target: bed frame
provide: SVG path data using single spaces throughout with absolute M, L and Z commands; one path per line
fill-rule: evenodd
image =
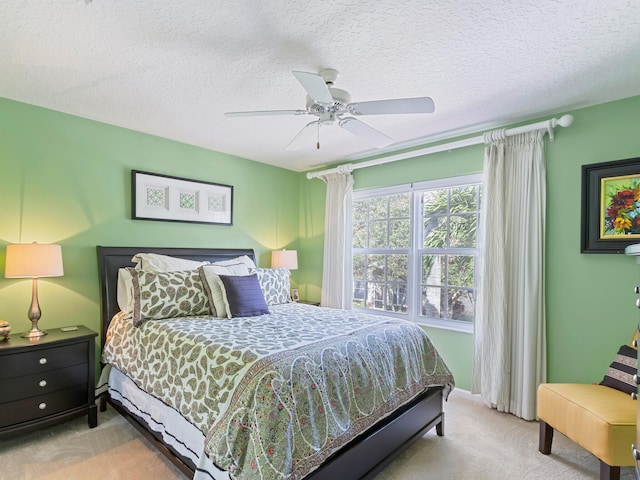
M 333 455 L 319 468 L 304 479 L 306 480 L 371 479 L 400 453 L 434 427 L 439 436 L 444 436 L 443 387 L 436 387 L 428 390 L 415 399 L 375 425 Z M 143 252 L 169 255 L 187 259 L 212 262 L 231 259 L 244 254 L 255 260 L 254 251 L 250 249 L 169 248 L 127 247 L 109 247 L 97 246 L 101 292 L 101 347 L 104 346 L 105 333 L 113 316 L 119 311 L 117 300 L 117 276 L 119 268 L 135 265 L 130 260 L 135 254 Z M 100 398 L 100 411 L 105 411 L 107 401 L 134 426 L 162 453 L 188 477 L 192 478 L 194 474 L 194 467 L 191 462 L 180 457 L 149 430 L 144 422 L 130 413 L 118 401 L 112 400 L 106 392 Z

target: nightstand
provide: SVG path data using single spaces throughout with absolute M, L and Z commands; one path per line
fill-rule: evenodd
M 90 428 L 97 426 L 97 407 L 95 403 L 95 339 L 97 333 L 83 326 L 78 326 L 76 330 L 47 329 L 48 335 L 34 339 L 21 338 L 19 334 L 12 334 L 8 340 L 0 341 L 0 439 L 62 422 L 78 416 L 88 415 L 88 423 Z

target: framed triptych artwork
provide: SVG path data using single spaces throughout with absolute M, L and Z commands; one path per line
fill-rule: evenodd
M 233 225 L 233 186 L 226 185 L 140 171 L 132 170 L 132 219 L 229 225 Z

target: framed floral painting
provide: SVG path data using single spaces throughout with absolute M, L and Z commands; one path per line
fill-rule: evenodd
M 636 243 L 640 243 L 640 158 L 633 158 L 582 166 L 582 220 L 581 253 L 623 253 L 626 246 Z

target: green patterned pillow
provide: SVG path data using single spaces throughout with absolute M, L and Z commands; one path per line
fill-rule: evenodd
M 209 303 L 198 270 L 166 272 L 152 272 L 127 268 L 132 276 L 134 297 L 133 322 L 136 327 L 141 325 L 146 319 L 158 319 L 211 314 Z
M 290 293 L 290 271 L 285 268 L 268 269 L 264 268 L 257 268 L 256 271 L 262 292 L 263 292 L 267 305 L 277 305 L 291 302 Z

